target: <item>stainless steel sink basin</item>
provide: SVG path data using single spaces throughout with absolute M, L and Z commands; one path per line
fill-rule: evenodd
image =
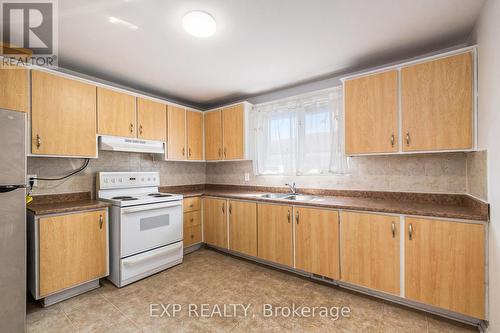
M 267 193 L 259 196 L 262 198 L 273 199 L 282 199 L 290 194 L 276 193 Z
M 284 197 L 283 199 L 287 200 L 302 201 L 310 201 L 319 200 L 320 198 L 316 196 L 306 195 L 294 194 L 296 195 L 289 195 Z

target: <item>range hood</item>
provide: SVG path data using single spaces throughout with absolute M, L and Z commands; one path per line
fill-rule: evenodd
M 114 151 L 133 152 L 151 153 L 158 154 L 164 154 L 165 151 L 163 142 L 157 141 L 138 139 L 120 137 L 108 136 L 100 136 L 99 139 L 99 148 L 102 150 Z

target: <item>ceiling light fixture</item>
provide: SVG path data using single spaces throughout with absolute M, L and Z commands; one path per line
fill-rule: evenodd
M 108 19 L 109 22 L 115 24 L 124 26 L 132 30 L 137 30 L 138 28 L 138 26 L 124 20 L 111 16 L 109 16 Z
M 214 18 L 209 14 L 203 11 L 191 11 L 184 15 L 182 20 L 182 24 L 185 30 L 190 34 L 196 37 L 201 38 L 206 38 L 211 36 L 215 34 L 216 30 L 216 23 Z

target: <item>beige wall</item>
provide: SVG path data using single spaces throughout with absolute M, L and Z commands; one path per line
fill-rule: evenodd
M 95 192 L 95 185 L 96 173 L 100 171 L 160 171 L 161 185 L 166 186 L 173 185 L 196 184 L 201 184 L 205 183 L 205 163 L 193 162 L 176 162 L 159 160 L 155 160 L 151 154 L 115 152 L 99 151 L 99 159 L 92 159 L 88 167 L 85 171 L 65 180 L 53 182 L 39 181 L 38 186 L 34 190 L 34 194 L 44 194 L 63 193 L 85 191 Z M 52 158 L 28 157 L 28 174 L 36 174 L 41 177 L 58 177 L 67 174 L 78 167 L 83 163 L 84 159 Z
M 282 186 L 288 182 L 296 182 L 298 187 L 312 187 L 316 188 L 397 191 L 424 192 L 465 193 L 467 185 L 466 174 L 466 168 L 467 158 L 465 153 L 451 153 L 447 154 L 431 154 L 403 156 L 356 157 L 351 159 L 351 169 L 349 175 L 339 176 L 298 176 L 293 177 L 277 176 L 254 176 L 252 172 L 252 163 L 248 161 L 213 163 L 207 163 L 207 183 L 222 184 L 240 184 Z M 250 181 L 245 183 L 244 176 L 245 172 L 250 173 Z
M 482 10 L 474 32 L 473 41 L 478 43 L 479 48 L 478 57 L 478 69 L 479 103 L 478 112 L 479 134 L 479 144 L 482 149 L 486 149 L 488 153 L 487 163 L 488 199 L 491 204 L 489 232 L 489 313 L 490 325 L 488 329 L 491 332 L 500 332 L 500 197 L 500 92 L 500 0 L 487 0 Z

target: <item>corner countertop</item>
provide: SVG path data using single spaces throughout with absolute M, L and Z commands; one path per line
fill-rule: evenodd
M 81 211 L 95 210 L 96 209 L 109 207 L 111 203 L 97 200 L 91 200 L 91 192 L 79 192 L 77 193 L 58 194 L 50 195 L 41 195 L 33 197 L 33 201 L 26 205 L 27 210 L 38 216 L 53 214 L 57 214 Z
M 319 200 L 303 202 L 299 202 L 281 199 L 270 199 L 259 197 L 263 194 L 271 192 L 280 193 L 286 193 L 287 189 L 283 188 L 271 187 L 224 185 L 200 185 L 198 186 L 188 186 L 162 187 L 159 191 L 181 194 L 185 197 L 205 196 L 273 203 L 350 210 L 433 217 L 480 221 L 489 222 L 489 204 L 483 202 L 466 195 L 456 194 L 444 194 L 397 192 L 354 191 L 310 189 L 299 189 L 299 193 L 318 196 Z

